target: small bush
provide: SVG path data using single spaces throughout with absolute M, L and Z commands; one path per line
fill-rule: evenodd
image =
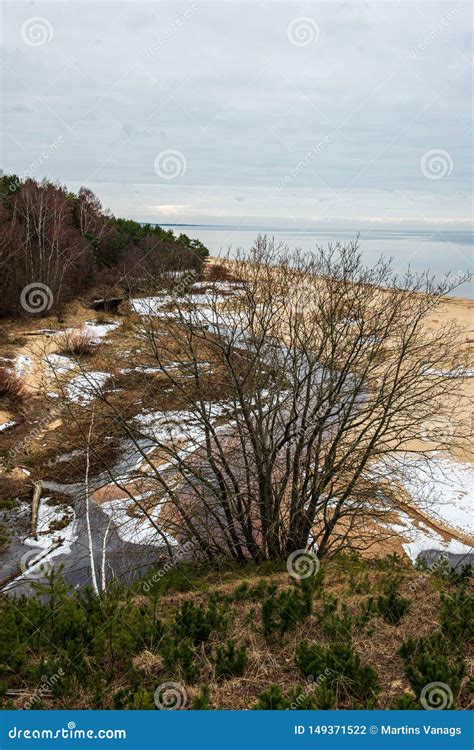
M 12 405 L 17 406 L 21 405 L 27 400 L 27 392 L 20 378 L 17 377 L 14 373 L 2 368 L 0 371 L 0 399 L 9 401 Z
M 462 681 L 466 673 L 466 666 L 464 660 L 449 660 L 444 656 L 433 656 L 425 654 L 418 654 L 405 666 L 405 674 L 417 696 L 421 695 L 423 688 L 431 683 L 442 683 L 448 686 L 452 692 L 454 701 L 460 693 Z M 454 703 L 449 707 L 455 708 Z
M 227 621 L 227 617 L 224 608 L 217 605 L 215 597 L 211 597 L 210 603 L 207 608 L 188 601 L 184 602 L 177 614 L 172 628 L 173 632 L 177 638 L 187 638 L 195 644 L 207 641 L 212 631 L 225 628 Z
M 328 647 L 306 641 L 301 641 L 297 648 L 295 656 L 295 663 L 306 677 L 315 677 L 323 675 L 325 679 L 325 684 L 336 696 L 338 702 L 355 701 L 362 706 L 371 707 L 379 691 L 378 675 L 375 669 L 368 665 L 362 663 L 359 655 L 350 643 L 333 642 Z
M 349 578 L 349 594 L 368 594 L 371 588 L 371 584 L 367 573 L 364 574 L 364 576 L 359 575 L 359 576 L 350 573 Z
M 280 686 L 273 684 L 269 689 L 260 693 L 257 702 L 253 708 L 256 710 L 326 710 L 336 707 L 335 696 L 327 686 L 323 684 L 314 689 L 312 686 L 308 687 L 293 688 L 287 696 L 283 694 Z
M 398 652 L 405 662 L 405 674 L 416 696 L 420 696 L 424 687 L 434 682 L 439 682 L 448 685 L 453 695 L 454 701 L 458 697 L 466 671 L 466 665 L 464 659 L 460 657 L 455 646 L 439 632 L 432 633 L 432 635 L 417 639 L 409 638 L 404 641 Z
M 211 710 L 210 699 L 210 692 L 209 685 L 205 684 L 201 688 L 199 694 L 193 699 L 192 706 L 192 710 Z
M 440 623 L 442 632 L 449 638 L 454 641 L 459 643 L 472 641 L 474 637 L 474 600 L 464 583 L 452 594 L 441 593 L 441 600 Z
M 217 647 L 215 662 L 215 675 L 218 680 L 223 679 L 240 676 L 244 673 L 248 659 L 245 646 L 236 647 L 234 640 L 229 640 L 226 644 Z
M 371 619 L 379 614 L 376 603 L 373 597 L 370 597 L 362 603 L 360 610 L 357 616 L 353 619 L 354 624 L 358 629 L 365 628 L 368 624 Z
M 329 637 L 335 640 L 341 640 L 350 639 L 352 635 L 353 621 L 346 604 L 341 605 L 337 598 L 333 596 L 329 596 L 326 601 L 320 614 L 319 619 L 324 633 Z
M 282 635 L 302 622 L 311 615 L 313 603 L 314 592 L 321 592 L 323 584 L 323 573 L 319 570 L 316 575 L 303 579 L 291 579 L 292 587 L 277 594 L 277 586 L 269 585 L 267 590 L 268 595 L 262 605 L 261 614 L 264 634 L 267 638 L 276 632 Z
M 263 691 L 259 694 L 257 703 L 254 707 L 255 710 L 284 710 L 289 708 L 290 702 L 282 693 L 280 686 L 273 684 L 267 690 Z
M 235 588 L 232 594 L 225 598 L 226 601 L 238 602 L 241 601 L 259 601 L 268 595 L 268 584 L 265 580 L 261 579 L 255 586 L 251 586 L 245 581 Z
M 299 593 L 294 589 L 285 590 L 276 595 L 276 586 L 271 586 L 268 598 L 263 602 L 261 611 L 263 630 L 266 639 L 276 632 L 281 635 L 294 628 L 308 616 L 307 609 Z
M 420 703 L 412 693 L 403 693 L 402 695 L 397 697 L 393 702 L 391 706 L 391 710 L 420 710 L 423 708 Z
M 164 663 L 167 669 L 174 674 L 180 673 L 186 682 L 192 683 L 196 682 L 199 674 L 198 655 L 195 647 L 190 639 L 183 639 L 171 635 L 163 640 L 160 649 Z
M 392 577 L 384 581 L 382 594 L 378 596 L 376 603 L 377 611 L 389 624 L 398 625 L 410 606 L 410 600 L 400 596 L 398 592 L 401 581 L 398 577 Z
M 134 693 L 128 704 L 128 708 L 131 710 L 156 710 L 156 706 L 153 699 L 153 694 L 149 691 L 143 688 L 138 688 Z
M 97 346 L 97 341 L 84 331 L 72 331 L 74 332 L 61 334 L 57 339 L 57 352 L 61 355 L 68 356 L 89 356 L 93 353 Z

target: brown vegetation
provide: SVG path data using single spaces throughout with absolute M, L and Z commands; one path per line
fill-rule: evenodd
M 17 407 L 23 405 L 27 399 L 27 393 L 22 381 L 18 376 L 4 368 L 0 368 L 0 400 L 4 400 L 8 402 L 13 406 Z

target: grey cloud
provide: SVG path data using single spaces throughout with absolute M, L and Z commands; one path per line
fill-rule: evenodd
M 44 166 L 44 175 L 74 185 L 89 183 L 114 210 L 152 219 L 162 215 L 152 206 L 180 206 L 176 220 L 246 215 L 280 218 L 282 212 L 310 221 L 316 206 L 324 204 L 334 216 L 351 216 L 351 205 L 366 216 L 410 215 L 414 219 L 465 217 L 469 212 L 466 201 L 455 197 L 470 193 L 469 157 L 471 116 L 469 98 L 471 48 L 467 31 L 470 15 L 468 3 L 384 2 L 319 3 L 173 2 L 15 2 L 4 5 L 3 166 L 6 171 L 24 172 L 45 144 L 62 135 L 65 143 Z M 156 155 L 165 149 L 179 150 L 187 161 L 186 173 L 173 184 L 160 179 L 153 168 Z M 454 163 L 448 178 L 428 180 L 419 167 L 423 155 L 434 148 L 446 151 Z M 54 31 L 52 38 L 39 46 L 28 45 L 21 37 L 22 24 L 34 15 L 46 19 Z M 288 24 L 299 18 L 312 18 L 320 34 L 315 42 L 298 47 L 288 39 Z M 135 195 L 132 207 L 128 198 L 132 186 L 146 186 L 142 206 Z

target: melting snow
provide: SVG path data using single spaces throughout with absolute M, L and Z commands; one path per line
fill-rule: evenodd
M 405 551 L 414 563 L 420 553 L 427 550 L 439 550 L 447 553 L 460 554 L 466 554 L 472 551 L 470 547 L 456 540 L 445 541 L 442 536 L 422 522 L 417 527 L 411 517 L 404 513 L 400 513 L 400 524 L 390 524 L 390 528 L 395 532 L 403 536 L 405 540 L 402 545 Z
M 112 331 L 116 329 L 120 324 L 116 322 L 112 322 L 107 324 L 100 324 L 93 322 L 86 322 L 84 326 L 84 330 L 86 334 L 96 341 L 98 341 Z
M 427 463 L 417 457 L 407 453 L 403 459 L 405 476 L 403 482 L 414 503 L 418 504 L 423 510 L 433 518 L 451 527 L 459 529 L 468 533 L 474 533 L 474 516 L 473 511 L 474 489 L 474 470 L 470 465 L 459 462 L 447 457 L 432 456 Z
M 42 574 L 42 569 L 48 571 L 48 562 L 57 555 L 70 554 L 72 546 L 78 535 L 76 529 L 77 521 L 73 512 L 70 522 L 60 530 L 50 531 L 51 524 L 56 521 L 63 521 L 68 517 L 61 506 L 52 506 L 47 504 L 49 497 L 41 498 L 38 511 L 37 539 L 30 537 L 24 540 L 24 544 L 32 548 L 31 553 L 27 552 L 21 559 L 27 567 L 25 571 L 4 587 L 3 592 L 15 586 L 20 579 L 27 577 L 32 577 L 36 574 Z M 39 551 L 35 554 L 35 547 Z
M 52 353 L 45 357 L 44 361 L 49 370 L 51 370 L 53 373 L 60 374 L 64 373 L 73 368 L 74 368 L 75 364 L 69 358 L 65 356 Z
M 160 547 L 166 544 L 163 538 L 164 536 L 169 544 L 173 546 L 177 544 L 176 540 L 168 534 L 158 531 L 159 526 L 158 521 L 161 510 L 162 502 L 156 507 L 147 511 L 149 518 L 141 511 L 133 500 L 127 501 L 113 501 L 102 503 L 100 507 L 112 520 L 116 530 L 122 540 L 127 542 L 144 545 L 151 545 Z
M 138 416 L 137 421 L 145 434 L 148 432 L 158 442 L 163 442 L 176 441 L 181 439 L 190 440 L 197 442 L 203 439 L 205 433 L 202 422 L 195 413 L 188 411 L 158 411 Z M 208 405 L 207 415 L 210 420 L 214 420 L 227 414 L 229 407 L 223 403 L 213 403 Z
M 33 362 L 32 358 L 26 355 L 19 355 L 16 360 L 15 365 L 15 374 L 19 377 L 32 373 L 33 369 Z
M 110 374 L 102 372 L 89 372 L 77 376 L 71 380 L 66 389 L 68 397 L 71 401 L 82 404 L 87 404 L 99 395 L 108 379 L 110 378 Z
M 426 370 L 425 374 L 429 375 L 438 376 L 442 376 L 450 378 L 465 378 L 474 377 L 474 368 L 466 369 L 461 368 L 457 369 L 452 369 L 454 370 L 442 371 L 434 369 L 430 369 Z

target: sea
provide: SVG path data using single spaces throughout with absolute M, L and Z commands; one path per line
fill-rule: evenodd
M 229 250 L 232 255 L 240 248 L 246 250 L 250 248 L 259 234 L 275 237 L 275 241 L 287 244 L 290 248 L 313 249 L 317 246 L 326 246 L 330 243 L 347 242 L 358 238 L 364 264 L 373 265 L 381 255 L 392 258 L 394 272 L 401 276 L 410 268 L 415 272 L 432 271 L 437 281 L 441 281 L 448 272 L 458 280 L 466 271 L 472 271 L 474 256 L 474 233 L 466 230 L 444 229 L 384 229 L 378 228 L 346 230 L 299 230 L 258 226 L 250 226 L 187 224 L 173 225 L 160 225 L 172 229 L 177 234 L 182 232 L 193 238 L 201 240 L 213 256 L 225 255 Z M 472 281 L 463 284 L 453 292 L 456 296 L 474 298 L 474 285 Z

